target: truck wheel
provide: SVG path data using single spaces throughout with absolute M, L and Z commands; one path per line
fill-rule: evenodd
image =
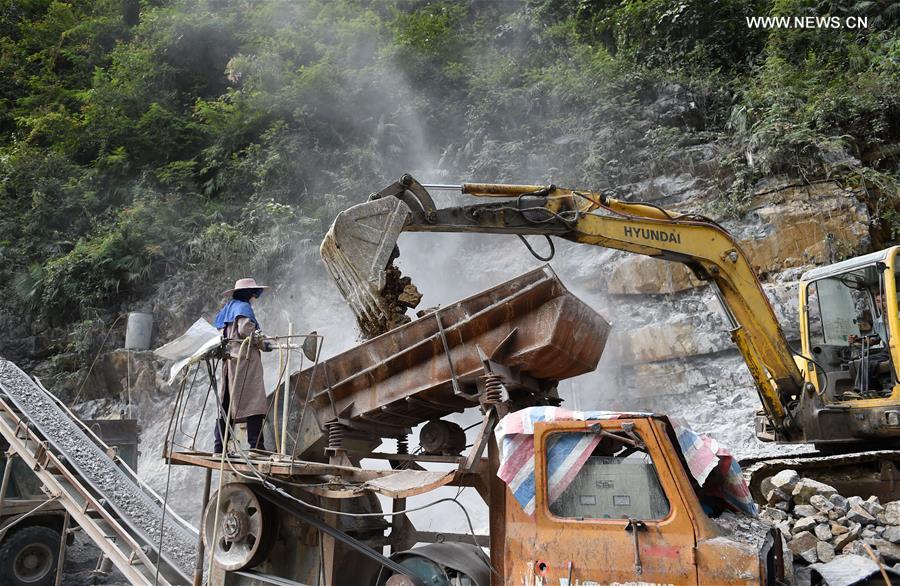
M 8 536 L 0 545 L 0 574 L 10 581 L 4 583 L 16 586 L 49 586 L 54 583 L 60 542 L 60 533 L 52 529 L 41 526 L 31 526 L 22 529 Z

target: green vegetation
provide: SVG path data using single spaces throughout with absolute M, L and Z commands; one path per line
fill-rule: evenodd
M 739 211 L 760 179 L 780 173 L 805 182 L 828 177 L 866 190 L 882 243 L 899 238 L 898 161 L 900 147 L 900 4 L 885 1 L 733 0 L 612 0 L 448 1 L 404 0 L 0 0 L 0 307 L 52 315 L 58 324 L 88 319 L 117 300 L 142 295 L 173 272 L 226 270 L 239 260 L 274 263 L 291 253 L 291 241 L 318 239 L 335 212 L 407 170 L 419 170 L 431 178 L 563 183 L 607 190 L 691 164 L 685 147 L 712 143 L 720 154 L 721 211 Z M 745 16 L 868 15 L 867 30 L 748 29 Z

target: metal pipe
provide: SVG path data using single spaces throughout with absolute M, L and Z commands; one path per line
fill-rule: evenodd
M 64 516 L 63 525 L 60 542 L 57 566 L 57 571 L 56 575 L 55 586 L 61 586 L 61 582 L 64 571 L 67 536 L 69 530 L 70 516 L 67 510 Z
M 198 537 L 196 559 L 192 586 L 202 586 L 205 549 L 202 533 Z M 208 468 L 205 473 L 204 484 L 202 495 L 201 515 L 205 511 L 208 504 L 210 494 L 211 484 L 212 469 Z
M 6 453 L 6 460 L 3 473 L 2 482 L 0 485 L 0 516 L 3 512 L 5 498 L 8 487 L 9 480 L 13 463 L 13 458 L 16 457 L 16 453 L 10 448 Z
M 461 190 L 463 186 L 459 184 L 422 184 L 422 188 L 423 187 L 427 189 L 442 190 Z
M 280 439 L 280 455 L 286 455 L 287 422 L 288 418 L 287 414 L 289 405 L 290 383 L 290 364 L 291 350 L 288 348 L 286 356 L 284 380 L 284 386 L 282 402 L 282 415 Z M 288 336 L 290 339 L 293 335 L 293 324 L 289 321 L 288 328 Z

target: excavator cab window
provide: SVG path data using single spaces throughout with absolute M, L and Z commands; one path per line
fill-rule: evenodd
M 623 519 L 660 520 L 669 515 L 670 507 L 650 455 L 639 442 L 623 435 L 621 441 L 610 434 L 601 435 L 589 432 L 554 433 L 547 441 L 547 476 L 550 480 L 548 499 L 550 512 L 559 517 L 583 519 Z
M 891 364 L 887 343 L 889 334 L 883 306 L 883 272 L 873 265 L 814 281 L 807 287 L 807 309 L 809 344 L 813 357 L 816 362 L 820 389 L 824 388 L 829 399 L 848 400 L 880 396 L 892 387 Z

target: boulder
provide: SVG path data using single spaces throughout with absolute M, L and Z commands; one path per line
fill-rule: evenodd
M 768 505 L 774 505 L 778 503 L 784 502 L 788 502 L 792 499 L 790 493 L 784 491 L 778 488 L 772 488 L 766 495 L 766 501 Z
M 778 488 L 789 494 L 791 494 L 795 487 L 801 479 L 799 475 L 796 471 L 788 469 L 780 472 L 768 479 L 774 488 Z
M 791 494 L 795 504 L 808 504 L 810 497 L 817 494 L 827 498 L 829 498 L 833 495 L 839 492 L 829 485 L 807 478 L 803 478 L 795 485 Z
M 884 528 L 881 534 L 882 538 L 893 543 L 897 543 L 900 542 L 900 527 L 896 526 L 889 526 Z
M 873 495 L 866 500 L 861 503 L 862 508 L 866 510 L 871 516 L 875 517 L 879 514 L 884 512 L 884 507 L 880 503 L 878 497 Z
M 806 517 L 810 517 L 815 515 L 819 512 L 813 506 L 806 504 L 801 505 L 796 505 L 793 510 L 793 515 L 798 518 Z
M 883 513 L 884 519 L 884 523 L 890 525 L 900 525 L 900 501 L 893 501 L 885 504 Z
M 839 494 L 835 494 L 829 497 L 830 502 L 834 505 L 835 509 L 842 514 L 846 514 L 849 509 L 849 505 L 847 499 Z
M 761 494 L 767 497 L 769 494 L 775 487 L 772 482 L 771 477 L 765 478 L 761 481 L 759 488 Z
M 824 541 L 820 541 L 816 546 L 816 552 L 818 560 L 824 563 L 830 562 L 834 559 L 835 555 L 835 548 L 830 544 Z
M 900 545 L 897 545 L 883 539 L 874 538 L 866 540 L 867 543 L 876 548 L 879 555 L 886 561 L 892 564 L 900 561 Z
M 814 517 L 810 516 L 811 517 L 804 517 L 796 521 L 791 532 L 796 535 L 800 533 L 809 531 L 813 531 L 818 524 L 818 520 Z
M 821 513 L 826 514 L 834 510 L 835 506 L 829 499 L 819 494 L 813 494 L 809 500 L 809 504 Z
M 831 523 L 830 530 L 834 536 L 837 536 L 845 534 L 849 532 L 848 528 L 838 523 Z
M 875 518 L 871 515 L 859 504 L 853 504 L 848 512 L 847 517 L 848 521 L 849 521 L 863 525 L 874 523 Z
M 784 539 L 791 535 L 791 523 L 787 520 L 777 524 L 776 527 L 781 533 Z
M 776 508 L 767 506 L 763 508 L 762 512 L 760 514 L 761 517 L 771 520 L 774 524 L 785 520 L 789 517 L 787 513 Z
M 869 554 L 867 551 L 865 546 L 862 541 L 856 540 L 851 542 L 846 545 L 840 550 L 843 554 L 854 555 L 858 555 L 864 557 L 869 558 Z
M 858 524 L 853 524 L 848 528 L 847 532 L 836 537 L 834 543 L 836 550 L 843 550 L 849 544 L 857 540 L 861 531 L 861 526 Z
M 816 525 L 813 531 L 817 538 L 823 541 L 827 541 L 832 539 L 833 535 L 827 523 L 821 523 Z
M 811 533 L 807 531 L 803 531 L 793 537 L 789 543 L 788 547 L 795 557 L 800 557 L 809 563 L 814 563 L 818 561 L 817 552 L 817 547 L 819 540 Z

